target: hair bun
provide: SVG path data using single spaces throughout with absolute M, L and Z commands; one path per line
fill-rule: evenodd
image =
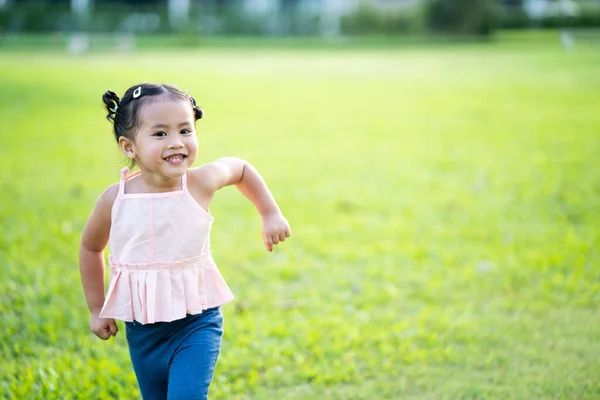
M 103 94 L 102 99 L 105 105 L 108 112 L 107 119 L 114 121 L 116 117 L 117 110 L 120 103 L 120 99 L 117 94 L 109 90 Z
M 201 108 L 197 106 L 196 101 L 192 96 L 189 96 L 193 106 L 194 114 L 196 120 L 201 119 L 203 115 L 203 112 Z

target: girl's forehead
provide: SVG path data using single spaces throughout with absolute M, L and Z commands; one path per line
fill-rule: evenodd
M 188 118 L 194 121 L 194 117 L 192 105 L 187 99 L 174 99 L 167 96 L 160 96 L 160 97 L 142 105 L 140 112 L 141 120 L 142 124 L 148 121 L 165 120 Z

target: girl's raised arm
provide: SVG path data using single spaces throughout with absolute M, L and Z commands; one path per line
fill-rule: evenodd
M 225 157 L 195 169 L 194 173 L 197 177 L 197 181 L 202 187 L 210 200 L 216 191 L 225 186 L 234 185 L 253 203 L 263 218 L 263 240 L 268 251 L 273 251 L 273 245 L 283 241 L 290 236 L 290 228 L 288 222 L 283 216 L 274 198 L 260 174 L 249 162 L 233 157 Z

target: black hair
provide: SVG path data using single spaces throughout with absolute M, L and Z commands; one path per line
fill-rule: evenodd
M 202 118 L 203 114 L 202 110 L 198 107 L 194 98 L 188 94 L 172 86 L 164 84 L 156 84 L 144 83 L 133 86 L 127 90 L 121 99 L 113 91 L 107 91 L 103 94 L 102 99 L 108 112 L 107 119 L 113 123 L 114 132 L 115 138 L 118 142 L 120 137 L 125 137 L 133 141 L 136 131 L 139 127 L 141 123 L 140 118 L 140 110 L 142 105 L 150 99 L 155 96 L 166 94 L 174 100 L 179 99 L 190 101 L 194 114 L 195 120 Z

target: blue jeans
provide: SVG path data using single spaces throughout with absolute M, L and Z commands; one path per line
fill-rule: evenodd
M 160 400 L 193 399 L 204 400 L 208 399 L 208 389 L 213 377 L 214 369 L 218 358 L 223 332 L 223 317 L 220 306 L 195 315 L 189 315 L 182 319 L 170 322 L 162 322 L 144 325 L 137 322 L 126 322 L 126 335 L 131 359 L 143 400 Z

